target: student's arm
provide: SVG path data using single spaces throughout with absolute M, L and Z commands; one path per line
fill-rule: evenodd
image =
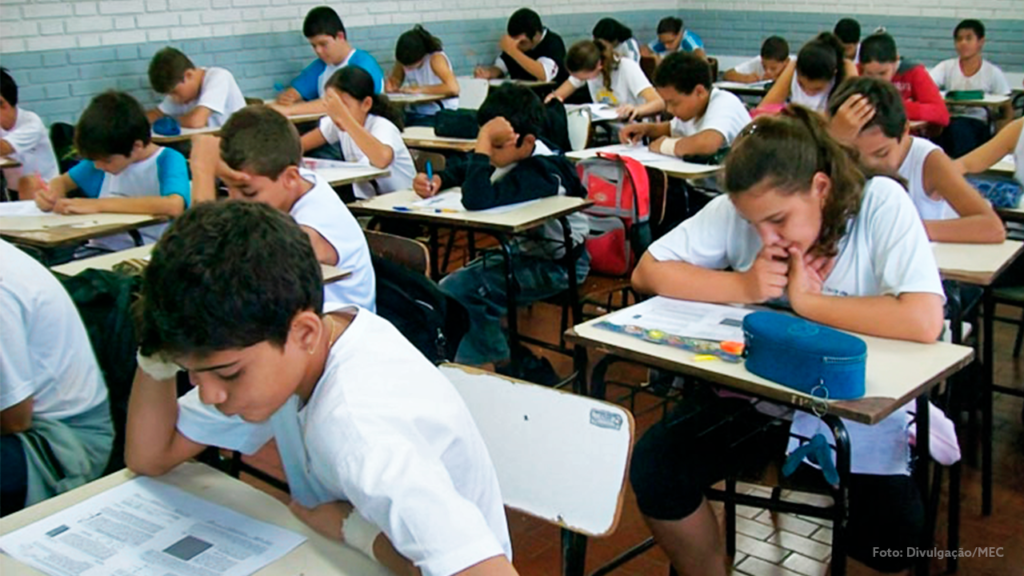
M 962 173 L 979 173 L 988 169 L 1008 154 L 1012 154 L 1019 140 L 1024 129 L 1024 117 L 1014 121 L 1001 130 L 986 143 L 955 161 L 957 169 Z
M 308 114 L 321 114 L 326 113 L 326 106 L 323 100 L 319 98 L 311 101 L 305 101 L 290 105 L 283 105 L 276 103 L 269 105 L 283 115 L 287 117 Z
M 495 79 L 502 78 L 506 73 L 497 66 L 485 66 L 481 65 L 476 67 L 474 70 L 474 78 L 489 79 Z
M 703 59 L 707 60 L 707 55 L 705 49 L 702 47 L 697 47 L 699 48 L 695 48 L 692 52 L 694 55 L 698 56 Z
M 182 128 L 205 128 L 213 111 L 205 106 L 197 105 L 190 111 L 178 117 L 178 121 Z
M 845 78 L 854 78 L 859 76 L 859 71 L 856 64 L 850 59 L 844 58 L 843 63 L 844 68 Z
M 724 136 L 718 130 L 708 129 L 688 137 L 677 137 L 673 148 L 672 155 L 679 157 L 690 155 L 710 155 L 715 153 L 725 145 L 726 141 Z M 652 141 L 649 147 L 652 152 L 665 153 L 662 149 L 662 145 L 667 137 L 663 137 Z
M 307 152 L 315 149 L 327 144 L 327 140 L 319 128 L 317 128 L 302 135 L 301 142 L 303 152 Z
M 653 139 L 669 136 L 671 132 L 670 122 L 661 122 L 659 123 L 640 123 L 628 124 L 620 129 L 619 136 L 620 142 L 627 144 L 634 144 L 645 137 Z
M 742 73 L 733 68 L 723 72 L 723 79 L 727 81 L 743 83 L 751 83 L 758 82 L 760 79 L 758 75 L 754 73 Z
M 30 429 L 32 420 L 34 401 L 32 396 L 29 397 L 14 405 L 0 411 L 0 435 L 6 435 L 24 432 Z
M 935 150 L 925 158 L 923 169 L 923 184 L 929 197 L 937 196 L 947 201 L 958 214 L 959 218 L 943 220 L 925 220 L 924 225 L 929 239 L 938 242 L 984 243 L 1002 243 L 1006 237 L 1006 232 L 1001 220 L 992 207 L 957 171 L 953 163 L 945 153 L 940 150 Z
M 540 81 L 547 81 L 548 77 L 547 72 L 543 64 L 537 60 L 532 59 L 519 49 L 518 44 L 515 39 L 506 34 L 502 36 L 500 43 L 501 50 L 512 58 L 527 72 L 536 79 Z
M 167 115 L 158 108 L 154 108 L 146 111 L 146 116 L 150 123 L 151 124 Z
M 0 405 L 6 406 L 0 413 L 0 435 L 5 435 L 23 432 L 30 428 L 33 410 L 33 399 L 34 383 L 40 375 L 34 373 L 30 348 L 27 332 L 28 328 L 25 308 L 22 304 L 23 299 L 28 299 L 33 296 L 25 293 L 20 300 L 3 293 L 0 297 L 0 377 Z
M 354 143 L 366 156 L 372 166 L 383 169 L 391 165 L 394 159 L 394 150 L 389 146 L 381 142 L 368 131 L 364 126 L 357 122 L 345 106 L 336 92 L 330 90 L 324 97 L 330 118 L 340 129 L 348 133 Z
M 949 113 L 942 95 L 928 73 L 923 66 L 917 66 L 907 73 L 907 81 L 911 84 L 912 92 L 912 100 L 904 100 L 908 119 L 912 121 L 919 120 L 945 127 L 949 125 Z
M 7 156 L 14 153 L 16 151 L 11 144 L 5 139 L 0 139 L 0 156 Z
M 309 237 L 318 261 L 323 264 L 334 266 L 338 265 L 339 257 L 335 247 L 323 237 L 318 231 L 311 227 L 307 226 L 299 226 Z
M 177 430 L 178 410 L 176 378 L 158 381 L 141 369 L 137 369 L 130 396 L 126 423 L 125 454 L 125 465 L 135 473 L 148 476 L 160 476 L 179 464 L 196 456 L 204 450 L 207 446 L 192 441 Z
M 419 86 L 409 90 L 414 93 L 440 95 L 452 97 L 458 96 L 460 92 L 460 87 L 457 79 L 452 69 L 444 55 L 440 53 L 434 53 L 429 64 L 434 72 L 443 83 L 439 84 L 426 86 Z
M 153 196 L 129 198 L 116 197 L 100 198 L 64 198 L 57 200 L 53 212 L 60 214 L 80 214 L 115 213 L 164 215 L 174 217 L 178 216 L 185 210 L 185 200 L 180 195 L 170 196 Z
M 69 192 L 78 188 L 78 184 L 72 178 L 70 172 L 57 176 L 48 183 L 38 178 L 25 181 L 29 186 L 28 192 L 34 199 L 39 209 L 48 212 L 53 210 L 58 200 L 65 198 Z M 100 183 L 102 180 L 102 175 L 100 175 Z
M 277 105 L 290 106 L 303 101 L 301 94 L 293 87 L 288 87 L 277 95 L 276 100 Z
M 796 60 L 790 60 L 773 84 L 767 93 L 759 103 L 758 107 L 774 105 L 784 105 L 790 97 L 790 88 L 796 68 Z
M 620 117 L 624 117 L 623 112 L 629 111 L 625 116 L 630 120 L 652 116 L 665 110 L 665 102 L 653 87 L 647 87 L 639 93 L 640 98 L 644 100 L 644 104 L 633 107 L 626 106 L 620 107 Z
M 563 102 L 573 94 L 577 89 L 570 80 L 567 80 L 561 84 L 558 88 L 553 91 L 545 98 L 544 102 L 545 104 L 556 98 Z
M 633 273 L 631 280 L 633 288 L 641 293 L 661 295 L 673 298 L 715 303 L 730 303 L 747 304 L 760 303 L 783 296 L 787 282 L 787 264 L 780 260 L 785 257 L 784 249 L 777 247 L 764 247 L 751 268 L 745 272 L 725 271 L 706 268 L 678 260 L 659 261 L 649 252 L 645 253 Z

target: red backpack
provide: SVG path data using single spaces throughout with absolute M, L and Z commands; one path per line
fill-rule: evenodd
M 586 211 L 590 222 L 590 232 L 586 241 L 586 247 L 591 257 L 591 270 L 608 275 L 621 276 L 629 273 L 635 263 L 651 243 L 649 181 L 647 171 L 641 163 L 632 158 L 603 152 L 596 157 L 578 162 L 577 170 L 588 197 L 595 204 Z

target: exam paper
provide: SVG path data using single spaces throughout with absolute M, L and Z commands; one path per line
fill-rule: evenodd
M 43 213 L 39 215 L 27 213 L 27 208 L 25 213 L 18 215 L 0 215 L 0 230 L 7 231 L 30 231 L 64 227 L 77 228 L 91 228 L 104 225 L 133 224 L 151 219 L 152 215 L 102 213 L 96 214 L 65 215 L 49 213 Z
M 52 576 L 244 576 L 254 573 L 286 554 L 306 540 L 304 536 L 246 516 L 150 478 L 136 478 L 0 538 L 0 548 L 14 558 Z
M 604 321 L 619 326 L 634 326 L 649 330 L 657 330 L 677 336 L 717 341 L 744 341 L 742 326 L 743 318 L 753 311 L 749 309 L 724 305 L 701 303 L 657 296 L 608 316 Z
M 511 212 L 537 202 L 540 200 L 533 200 L 501 206 L 479 211 L 470 211 L 465 208 L 462 203 L 462 194 L 461 190 L 453 190 L 440 193 L 434 196 L 417 201 L 412 204 L 415 208 L 428 210 L 432 209 L 461 212 L 471 212 L 475 214 L 501 214 Z
M 600 148 L 601 152 L 611 153 L 632 158 L 643 164 L 662 162 L 676 158 L 651 151 L 646 144 L 619 144 Z
M 0 203 L 0 216 L 44 216 L 49 214 L 39 209 L 34 200 L 22 200 L 24 201 L 6 202 Z
M 616 107 L 600 103 L 592 103 L 588 104 L 566 105 L 567 112 L 582 108 L 589 109 L 592 122 L 613 121 L 619 120 L 619 116 Z

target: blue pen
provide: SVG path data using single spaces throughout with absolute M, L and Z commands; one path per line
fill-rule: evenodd
M 428 180 L 428 191 L 432 192 L 433 178 L 433 174 L 432 163 L 428 160 L 426 163 L 426 172 Z

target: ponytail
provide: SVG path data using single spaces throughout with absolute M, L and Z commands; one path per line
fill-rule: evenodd
M 857 154 L 833 139 L 828 133 L 824 118 L 807 108 L 797 105 L 790 105 L 777 116 L 760 116 L 744 129 L 735 141 L 725 163 L 723 182 L 724 188 L 732 195 L 740 195 L 763 183 L 781 194 L 806 193 L 810 188 L 814 174 L 821 172 L 830 178 L 831 186 L 822 210 L 822 223 L 819 235 L 811 251 L 818 255 L 832 257 L 838 253 L 838 244 L 847 231 L 848 222 L 859 213 L 866 177 L 857 162 Z
M 362 101 L 368 97 L 372 99 L 372 104 L 369 113 L 382 117 L 390 121 L 401 131 L 404 127 L 404 123 L 401 111 L 392 104 L 386 95 L 376 93 L 375 82 L 368 72 L 358 66 L 345 66 L 334 73 L 328 80 L 325 86 L 347 94 L 358 101 Z
M 405 66 L 409 66 L 420 61 L 428 55 L 442 50 L 442 41 L 431 34 L 419 24 L 401 34 L 396 43 L 395 53 L 396 61 Z
M 591 40 L 583 40 L 574 44 L 567 53 L 565 62 L 567 70 L 571 73 L 595 71 L 599 63 L 602 64 L 602 77 L 605 88 L 611 90 L 611 73 L 619 67 L 619 60 L 612 46 L 606 42 Z
M 798 54 L 796 68 L 798 74 L 809 80 L 828 80 L 833 82 L 830 94 L 845 80 L 846 75 L 844 46 L 834 34 L 824 31 L 802 47 Z

